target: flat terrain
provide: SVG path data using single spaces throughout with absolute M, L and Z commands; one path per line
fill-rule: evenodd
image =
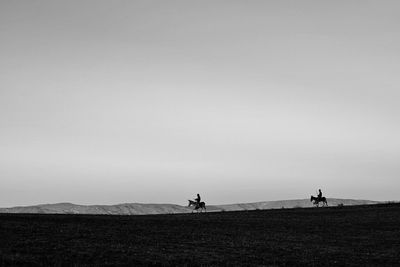
M 289 209 L 190 214 L 128 216 L 84 215 L 68 215 L 0 214 L 0 265 L 5 266 L 15 265 L 36 266 L 90 266 L 115 265 L 138 266 L 143 265 L 174 266 L 178 265 L 195 266 L 265 266 L 299 265 L 316 266 L 379 266 L 400 266 L 400 204 L 321 208 Z

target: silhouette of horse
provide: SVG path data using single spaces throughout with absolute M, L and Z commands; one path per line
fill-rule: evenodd
M 319 203 L 322 202 L 323 206 L 328 206 L 328 204 L 326 198 L 324 197 L 321 198 L 315 197 L 311 195 L 310 201 L 313 202 L 314 205 L 318 207 L 319 207 Z
M 199 212 L 199 208 L 202 213 L 203 209 L 206 213 L 206 209 L 205 202 L 203 202 L 197 203 L 197 202 L 192 200 L 188 200 L 189 202 L 188 207 L 195 206 L 194 210 L 192 212 L 195 210 L 198 212 Z

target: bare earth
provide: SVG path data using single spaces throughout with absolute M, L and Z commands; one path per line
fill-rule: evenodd
M 0 214 L 0 266 L 178 266 L 315 266 L 400 266 L 400 204 L 378 204 L 373 205 L 315 208 L 219 212 L 203 214 L 183 214 L 128 216 L 86 215 L 12 214 Z

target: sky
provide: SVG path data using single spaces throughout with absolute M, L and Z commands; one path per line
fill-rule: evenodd
M 400 200 L 400 21 L 398 1 L 347 1 L 294 0 L 260 1 L 209 0 L 205 1 L 52 0 L 0 0 L 0 207 L 65 202 L 80 204 L 157 203 L 172 203 L 184 205 L 199 192 L 206 204 L 216 204 L 306 198 L 321 188 L 326 197 L 380 200 Z

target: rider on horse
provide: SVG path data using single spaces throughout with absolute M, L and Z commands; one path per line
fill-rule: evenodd
M 318 196 L 317 196 L 319 200 L 322 200 L 322 192 L 320 188 L 319 191 Z
M 317 190 L 319 191 L 317 197 L 315 197 L 311 195 L 310 201 L 313 202 L 314 205 L 318 207 L 320 202 L 322 202 L 323 206 L 328 206 L 327 200 L 325 196 L 324 198 L 322 195 L 322 193 L 321 189 Z
M 197 198 L 193 199 L 196 201 L 196 205 L 199 206 L 200 206 L 200 204 L 201 198 L 199 194 L 197 194 Z
M 195 210 L 198 212 L 199 212 L 199 208 L 201 212 L 206 210 L 205 202 L 201 202 L 201 198 L 199 194 L 197 194 L 197 198 L 193 199 L 195 200 L 190 200 L 189 198 L 188 202 L 189 200 L 189 204 L 188 207 L 193 206 L 195 207 L 193 211 L 192 212 Z

